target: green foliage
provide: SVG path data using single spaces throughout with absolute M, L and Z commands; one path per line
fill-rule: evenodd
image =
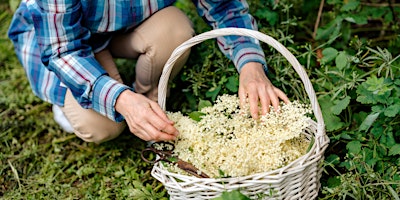
M 315 80 L 318 84 L 317 90 L 321 93 L 319 100 L 328 132 L 331 136 L 332 148 L 328 151 L 329 157 L 336 162 L 327 162 L 326 170 L 333 169 L 330 173 L 322 193 L 326 195 L 326 199 L 348 198 L 355 199 L 387 199 L 398 198 L 399 188 L 398 166 L 399 160 L 397 156 L 400 133 L 399 85 L 396 77 L 400 77 L 398 57 L 392 57 L 389 51 L 377 47 L 377 49 L 355 45 L 356 49 L 346 48 L 345 59 L 347 63 L 342 63 L 338 58 L 343 51 L 339 51 L 331 47 L 326 49 L 322 52 L 324 56 L 321 60 L 321 68 L 324 68 L 324 76 Z M 335 146 L 343 146 L 347 148 L 335 150 Z M 375 66 L 380 67 L 371 67 L 371 62 Z M 383 69 L 388 73 L 382 74 Z M 318 71 L 317 75 L 322 74 Z
M 251 199 L 241 193 L 237 190 L 232 190 L 234 191 L 227 192 L 223 192 L 221 196 L 213 199 L 214 200 L 235 200 L 233 199 L 238 200 L 249 200 Z
M 399 21 L 400 7 L 387 3 L 395 1 L 326 0 L 322 12 L 318 14 L 320 1 L 258 0 L 249 0 L 250 11 L 257 20 L 260 31 L 274 37 L 288 48 L 298 59 L 305 68 L 316 92 L 331 143 L 325 155 L 324 172 L 321 179 L 322 187 L 319 199 L 399 199 L 400 187 L 400 49 Z M 151 165 L 140 160 L 140 150 L 147 145 L 127 132 L 115 140 L 99 145 L 85 143 L 74 136 L 61 131 L 52 118 L 50 105 L 43 102 L 33 95 L 23 70 L 14 54 L 12 45 L 5 34 L 18 1 L 12 0 L 0 3 L 0 23 L 7 26 L 0 27 L 0 116 L 2 120 L 0 124 L 0 196 L 5 199 L 44 199 L 48 198 L 77 199 L 167 199 L 168 195 L 162 185 L 150 175 Z M 171 94 L 167 101 L 168 110 L 189 113 L 193 119 L 200 120 L 202 115 L 198 110 L 214 101 L 218 95 L 226 93 L 237 93 L 239 78 L 235 67 L 219 50 L 214 40 L 209 40 L 194 47 L 185 67 L 172 83 Z M 278 52 L 263 43 L 269 70 L 268 77 L 292 99 L 308 100 L 299 77 L 288 63 Z M 179 0 L 176 5 L 186 12 L 195 24 L 196 33 L 200 33 L 210 29 L 196 13 L 193 4 L 185 0 Z M 117 59 L 117 64 L 121 70 L 125 82 L 132 82 L 134 74 L 130 69 L 135 62 Z M 245 199 L 238 190 L 224 193 L 219 199 Z M 314 29 L 318 15 L 321 23 Z

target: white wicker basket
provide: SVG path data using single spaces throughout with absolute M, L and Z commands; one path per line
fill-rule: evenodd
M 192 38 L 177 47 L 170 57 L 165 66 L 159 84 L 159 89 L 158 100 L 161 108 L 165 110 L 165 104 L 169 77 L 176 60 L 186 51 L 193 46 L 205 40 L 228 35 L 249 36 L 269 44 L 282 54 L 289 62 L 293 67 L 300 77 L 310 100 L 314 115 L 317 122 L 310 120 L 310 125 L 304 132 L 308 139 L 314 139 L 314 143 L 309 152 L 286 166 L 275 170 L 243 177 L 215 179 L 211 178 L 198 178 L 169 172 L 163 167 L 161 163 L 156 163 L 153 168 L 151 174 L 164 185 L 171 199 L 210 199 L 220 196 L 223 192 L 238 189 L 244 194 L 248 196 L 252 199 L 257 199 L 261 196 L 265 199 L 313 199 L 317 197 L 320 186 L 320 179 L 322 172 L 321 164 L 324 158 L 324 153 L 329 143 L 329 138 L 326 136 L 324 123 L 320 108 L 312 85 L 304 69 L 293 55 L 281 44 L 271 37 L 257 31 L 238 28 L 224 28 L 203 33 Z

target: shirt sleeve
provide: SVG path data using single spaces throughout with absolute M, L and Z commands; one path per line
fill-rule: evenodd
M 28 0 L 27 4 L 34 22 L 37 41 L 40 50 L 42 63 L 50 70 L 54 72 L 57 76 L 71 91 L 73 95 L 83 108 L 91 108 L 103 115 L 115 121 L 122 121 L 123 117 L 115 110 L 114 105 L 116 100 L 120 93 L 129 88 L 110 78 L 102 67 L 94 57 L 91 47 L 87 44 L 90 36 L 89 30 L 81 25 L 82 19 L 80 0 Z
M 231 27 L 252 29 L 253 30 L 257 30 L 257 25 L 255 19 L 248 13 L 248 3 L 244 0 L 223 0 L 219 1 L 207 0 L 194 0 L 199 15 L 211 26 L 215 29 Z M 259 44 L 259 41 L 253 38 L 240 36 L 233 36 L 218 37 L 217 41 L 220 49 L 227 57 L 233 61 L 238 71 L 240 72 L 243 65 L 249 62 L 257 62 L 262 63 L 266 72 L 266 62 L 264 53 Z

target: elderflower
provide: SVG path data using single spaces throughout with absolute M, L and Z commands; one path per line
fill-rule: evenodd
M 310 119 L 307 115 L 311 113 L 310 108 L 296 101 L 286 104 L 281 104 L 278 112 L 275 112 L 271 106 L 270 112 L 260 117 L 260 120 L 254 120 L 250 115 L 248 110 L 249 106 L 245 106 L 245 112 L 240 110 L 239 105 L 239 98 L 235 95 L 225 95 L 219 96 L 213 106 L 203 108 L 201 111 L 204 114 L 199 122 L 191 119 L 178 112 L 172 113 L 167 113 L 170 119 L 175 122 L 175 127 L 179 130 L 180 134 L 174 143 L 175 147 L 174 152 L 179 158 L 192 164 L 201 171 L 214 178 L 220 177 L 222 171 L 224 176 L 238 177 L 273 170 L 286 165 L 305 154 L 310 142 L 302 133 L 307 126 Z M 179 173 L 186 174 L 175 166 L 170 166 L 169 170 Z

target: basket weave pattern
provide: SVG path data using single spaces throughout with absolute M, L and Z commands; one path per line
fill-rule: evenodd
M 316 121 L 310 120 L 308 128 L 303 131 L 303 134 L 310 140 L 314 139 L 314 143 L 309 152 L 296 160 L 281 168 L 272 171 L 241 177 L 213 179 L 215 178 L 200 178 L 173 173 L 166 170 L 161 163 L 156 163 L 153 168 L 151 174 L 164 185 L 171 199 L 210 199 L 220 196 L 222 192 L 238 189 L 244 194 L 248 196 L 252 199 L 257 199 L 261 197 L 265 199 L 316 199 L 320 186 L 319 180 L 322 173 L 321 164 L 324 158 L 324 153 L 329 143 L 329 139 L 326 135 L 321 111 L 312 85 L 304 69 L 293 55 L 280 43 L 271 37 L 257 31 L 247 29 L 235 28 L 224 28 L 214 30 L 200 34 L 188 40 L 176 48 L 165 65 L 159 84 L 159 88 L 158 101 L 162 109 L 165 109 L 167 89 L 170 74 L 177 59 L 185 52 L 193 46 L 200 43 L 205 40 L 222 36 L 233 35 L 252 37 L 268 44 L 273 47 L 285 57 L 299 75 L 303 83 L 311 104 Z

